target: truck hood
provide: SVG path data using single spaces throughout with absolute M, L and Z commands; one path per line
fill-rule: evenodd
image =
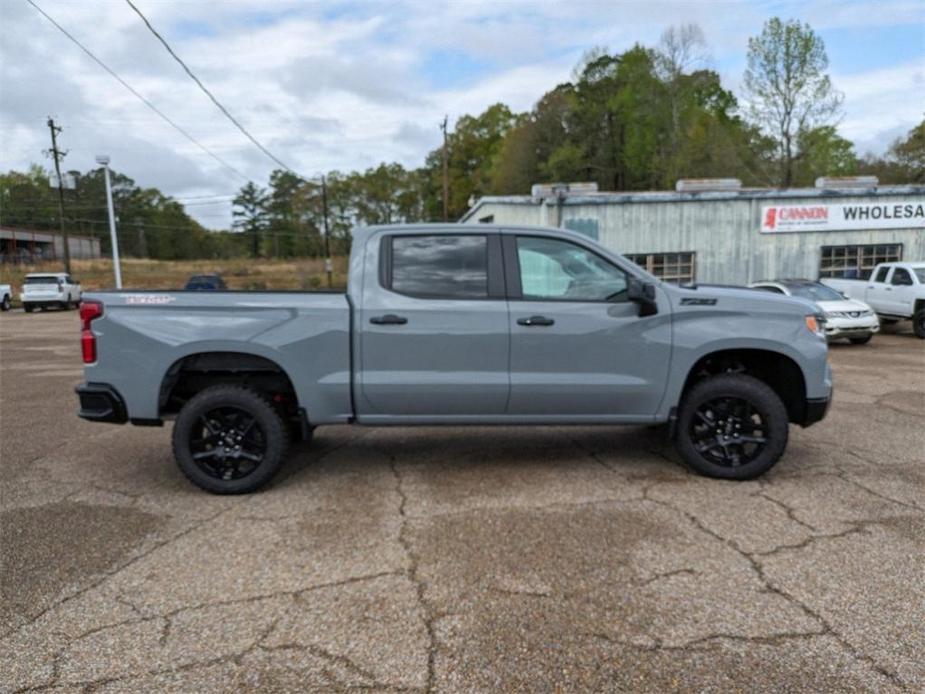
M 836 312 L 858 312 L 871 311 L 871 309 L 866 303 L 856 300 L 849 299 L 838 301 L 821 301 L 816 303 L 825 313 Z

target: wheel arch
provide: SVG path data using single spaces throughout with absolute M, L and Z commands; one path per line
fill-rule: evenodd
M 789 421 L 796 423 L 804 421 L 806 412 L 806 381 L 803 371 L 795 360 L 782 352 L 764 348 L 728 348 L 713 351 L 703 355 L 688 369 L 678 400 L 679 404 L 693 385 L 705 378 L 724 373 L 744 373 L 757 378 L 771 387 L 782 401 L 787 411 Z
M 247 352 L 228 350 L 204 350 L 184 355 L 173 362 L 162 377 L 158 392 L 158 415 L 175 414 L 185 402 L 206 387 L 221 384 L 243 385 L 263 393 L 285 410 L 296 413 L 299 408 L 298 396 L 292 379 L 285 369 L 276 361 L 267 357 Z

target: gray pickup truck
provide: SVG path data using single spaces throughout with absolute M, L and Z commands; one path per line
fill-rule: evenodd
M 560 229 L 446 225 L 379 226 L 354 230 L 347 292 L 250 292 L 116 291 L 87 294 L 80 310 L 86 382 L 78 387 L 81 417 L 89 420 L 157 426 L 174 417 L 173 448 L 180 469 L 198 486 L 216 493 L 247 493 L 266 483 L 281 466 L 290 438 L 310 439 L 315 426 L 354 423 L 365 425 L 460 425 L 665 424 L 682 458 L 700 474 L 729 479 L 751 479 L 771 468 L 786 449 L 789 421 L 806 427 L 824 417 L 833 391 L 825 335 L 810 303 L 757 291 L 717 287 L 678 287 L 660 281 L 626 259 L 577 234 Z

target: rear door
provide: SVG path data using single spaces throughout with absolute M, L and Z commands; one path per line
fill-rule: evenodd
M 897 315 L 911 316 L 914 302 L 915 285 L 911 272 L 904 267 L 895 267 L 890 278 L 890 283 L 887 289 L 889 310 Z
M 866 293 L 863 298 L 875 311 L 888 313 L 891 311 L 890 304 L 890 299 L 892 292 L 888 280 L 893 266 L 881 265 L 876 268 L 874 274 L 872 274 L 866 285 Z
M 670 318 L 666 315 L 639 317 L 639 307 L 627 299 L 628 274 L 592 248 L 553 236 L 527 235 L 504 235 L 505 266 L 509 283 L 511 334 L 511 393 L 508 414 L 557 417 L 608 416 L 643 416 L 655 414 L 664 392 L 670 356 Z
M 358 325 L 360 363 L 357 376 L 363 401 L 357 404 L 360 416 L 431 418 L 504 414 L 509 392 L 508 360 L 510 340 L 499 237 L 498 233 L 403 233 L 385 234 L 370 241 L 379 257 L 378 274 L 366 272 Z

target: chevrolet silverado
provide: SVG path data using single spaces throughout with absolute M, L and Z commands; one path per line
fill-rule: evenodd
M 704 475 L 729 479 L 751 479 L 770 469 L 785 451 L 790 423 L 807 426 L 824 417 L 833 391 L 824 328 L 811 302 L 744 289 L 675 286 L 656 279 L 635 264 L 576 233 L 560 229 L 446 225 L 364 227 L 354 231 L 346 292 L 111 291 L 86 294 L 81 309 L 81 337 L 86 382 L 78 387 L 80 416 L 88 420 L 158 426 L 173 418 L 173 452 L 181 470 L 195 484 L 213 493 L 247 493 L 267 483 L 281 466 L 291 437 L 309 440 L 317 425 L 560 425 L 564 424 L 665 425 L 685 463 Z

